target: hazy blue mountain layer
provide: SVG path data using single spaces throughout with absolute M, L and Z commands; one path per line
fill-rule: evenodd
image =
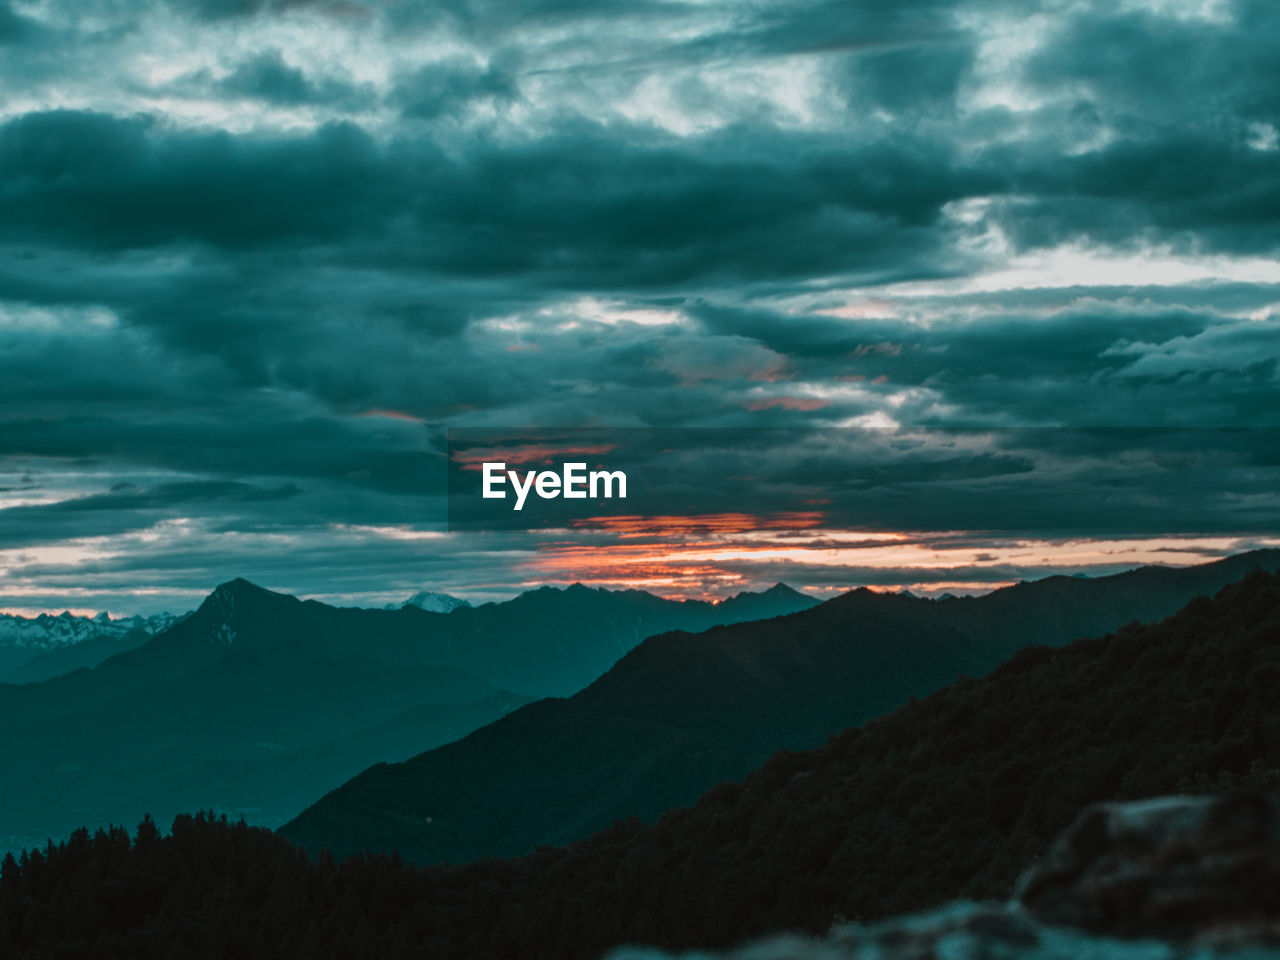
M 1254 567 L 1280 567 L 1280 552 L 1269 550 L 1184 569 L 1149 567 L 1099 579 L 1052 577 L 977 597 L 936 601 L 858 590 L 790 617 L 714 629 L 699 635 L 668 633 L 645 642 L 589 687 L 570 698 L 535 702 L 453 743 L 398 764 L 379 764 L 323 798 L 282 829 L 282 835 L 312 851 L 330 849 L 341 856 L 366 849 L 397 852 L 415 862 L 456 862 L 526 853 L 540 844 L 568 843 L 631 815 L 647 819 L 693 800 L 718 782 L 740 778 L 779 748 L 805 749 L 822 743 L 830 733 L 884 714 L 961 677 L 985 673 L 1030 643 L 1057 645 L 1114 630 L 1133 620 L 1152 621 L 1168 616 L 1196 595 L 1211 594 Z
M 614 592 L 577 587 L 531 591 L 508 602 L 432 613 L 413 604 L 391 611 L 333 607 L 274 593 L 237 579 L 218 587 L 191 616 L 140 645 L 110 657 L 93 669 L 82 669 L 39 683 L 0 686 L 0 721 L 21 734 L 0 742 L 0 849 L 64 836 L 79 825 L 134 821 L 145 812 L 165 820 L 184 808 L 214 808 L 243 815 L 253 823 L 276 826 L 374 762 L 403 759 L 460 737 L 544 693 L 588 682 L 652 630 L 712 623 L 803 608 L 818 602 L 783 587 L 714 604 L 667 601 L 639 591 Z

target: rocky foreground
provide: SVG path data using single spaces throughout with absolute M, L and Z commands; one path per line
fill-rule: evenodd
M 762 940 L 716 956 L 728 960 L 1062 960 L 1236 960 L 1280 957 L 1280 794 L 1250 792 L 1223 796 L 1166 798 L 1126 804 L 1103 804 L 1088 808 L 1019 883 L 1013 898 L 1005 904 L 955 903 L 931 912 L 871 924 L 836 924 L 825 938 L 786 936 Z M 671 956 L 647 948 L 627 947 L 609 953 L 608 960 L 662 960 Z M 696 953 L 679 955 L 682 960 L 713 956 Z

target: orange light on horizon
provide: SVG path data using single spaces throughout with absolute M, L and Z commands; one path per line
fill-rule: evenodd
M 750 582 L 746 577 L 713 567 L 655 567 L 646 564 L 642 569 L 633 570 L 622 566 L 610 568 L 607 574 L 589 580 L 573 575 L 554 576 L 541 579 L 541 583 L 567 586 L 576 583 L 612 589 L 635 589 L 644 590 L 666 598 L 686 598 L 716 601 L 723 599 L 715 589 L 745 589 Z
M 778 579 L 801 583 L 811 579 L 804 570 L 823 570 L 824 580 L 847 566 L 852 586 L 860 579 L 854 571 L 899 571 L 902 580 L 870 587 L 883 590 L 907 589 L 922 594 L 987 592 L 1013 583 L 1006 570 L 1114 570 L 1119 566 L 1158 564 L 1186 565 L 1229 554 L 1239 546 L 1229 537 L 1096 540 L 1074 538 L 1029 540 L 1012 538 L 1003 544 L 973 543 L 970 534 L 867 533 L 810 528 L 806 533 L 823 535 L 821 540 L 795 542 L 794 531 L 778 523 L 773 531 L 759 528 L 754 517 L 751 529 L 742 530 L 744 514 L 681 518 L 684 523 L 662 533 L 657 523 L 666 517 L 609 517 L 616 540 L 600 544 L 583 544 L 563 540 L 545 543 L 519 567 L 531 579 L 556 583 L 620 584 L 659 592 L 677 585 L 681 596 L 707 592 L 708 588 Z M 994 576 L 987 581 L 964 577 L 967 571 L 991 570 Z M 937 581 L 920 577 L 926 571 L 944 574 Z M 779 566 L 795 573 L 778 575 Z M 948 570 L 960 576 L 945 577 Z
M 501 461 L 517 464 L 552 463 L 566 456 L 599 456 L 607 454 L 617 449 L 617 444 L 564 444 L 518 443 L 509 447 L 472 448 L 451 452 L 450 459 L 460 464 L 463 470 L 481 471 L 483 463 Z
M 719 534 L 746 533 L 759 530 L 806 529 L 817 527 L 824 519 L 823 513 L 816 511 L 791 511 L 762 516 L 739 512 L 685 515 L 640 515 L 594 516 L 572 520 L 574 528 L 593 528 L 627 537 L 649 534 L 674 535 L 690 533 Z

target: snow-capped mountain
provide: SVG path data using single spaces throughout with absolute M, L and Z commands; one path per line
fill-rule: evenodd
M 91 668 L 114 654 L 137 647 L 186 617 L 166 613 L 150 617 L 133 616 L 113 619 L 105 612 L 91 618 L 65 612 L 59 615 L 43 614 L 33 618 L 0 613 L 0 682 L 9 683 L 37 682 L 84 667 Z
M 431 612 L 448 613 L 461 607 L 471 607 L 470 603 L 466 600 L 442 593 L 426 591 L 420 591 L 401 603 L 394 603 L 385 605 L 385 609 L 395 610 L 408 606 L 413 606 Z
M 33 618 L 0 613 L 0 647 L 37 647 L 41 652 L 61 646 L 77 644 L 93 638 L 108 635 L 121 636 L 133 630 L 141 630 L 151 636 L 167 628 L 181 617 L 168 613 L 147 617 L 136 616 L 113 619 L 104 611 L 92 618 L 74 615 L 67 611 L 57 615 L 42 614 Z

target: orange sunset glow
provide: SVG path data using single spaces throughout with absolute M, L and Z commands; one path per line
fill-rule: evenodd
M 843 530 L 824 526 L 821 512 L 797 512 L 757 517 L 745 513 L 596 517 L 575 522 L 575 530 L 591 530 L 607 536 L 601 543 L 558 538 L 545 541 L 518 568 L 529 582 L 643 589 L 666 596 L 708 598 L 780 580 L 821 595 L 866 585 L 879 590 L 909 590 L 914 593 L 981 593 L 1024 579 L 1000 574 L 1007 570 L 1024 571 L 1027 579 L 1062 570 L 1096 572 L 1146 564 L 1187 565 L 1239 550 L 1242 543 L 1233 537 L 1069 538 L 1007 538 L 994 543 L 971 531 L 915 532 Z M 1278 537 L 1259 545 L 1280 545 Z
M 548 464 L 560 461 L 569 456 L 602 456 L 617 449 L 617 444 L 559 444 L 529 443 L 457 450 L 451 453 L 452 462 L 461 464 L 460 469 L 479 472 L 485 462 L 504 462 L 523 465 L 532 464 Z
M 691 533 L 741 534 L 759 530 L 790 530 L 814 528 L 824 520 L 824 514 L 814 511 L 796 511 L 760 516 L 739 512 L 682 516 L 678 515 L 660 515 L 650 516 L 630 515 L 581 518 L 573 522 L 575 527 L 606 530 L 624 537 L 656 534 Z

